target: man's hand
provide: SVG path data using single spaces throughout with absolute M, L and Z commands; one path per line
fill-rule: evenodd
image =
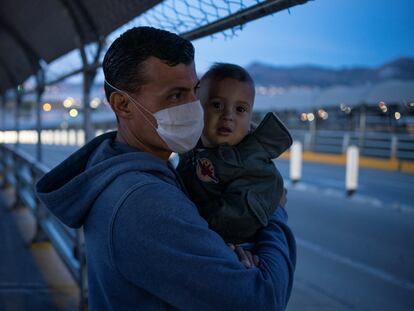
M 228 242 L 228 246 L 235 252 L 238 257 L 239 261 L 247 268 L 251 268 L 256 267 L 258 266 L 260 261 L 258 256 L 257 255 L 253 255 L 251 251 L 245 250 L 241 247 L 240 246 L 229 243 Z
M 287 190 L 285 187 L 283 190 L 283 193 L 280 201 L 279 204 L 281 206 L 284 208 L 287 202 Z

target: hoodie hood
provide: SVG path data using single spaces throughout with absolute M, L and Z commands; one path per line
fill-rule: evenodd
M 83 225 L 85 219 L 93 203 L 100 194 L 114 179 L 123 174 L 135 171 L 142 172 L 148 172 L 159 177 L 169 183 L 176 185 L 176 175 L 168 162 L 124 144 L 115 141 L 116 132 L 110 132 L 95 138 L 41 178 L 36 185 L 37 194 L 42 203 L 58 218 L 65 224 L 71 227 L 77 228 Z

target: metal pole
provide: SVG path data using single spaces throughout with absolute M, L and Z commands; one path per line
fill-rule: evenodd
M 85 143 L 86 143 L 93 138 L 93 129 L 91 117 L 90 96 L 91 86 L 91 82 L 93 78 L 90 71 L 86 70 L 85 70 L 83 74 L 83 104 L 84 126 L 83 124 L 84 129 L 84 133 Z
M 365 137 L 366 125 L 366 111 L 365 106 L 362 106 L 361 109 L 360 115 L 359 134 L 359 146 L 361 149 L 362 151 L 364 142 Z
M 36 116 L 36 120 L 37 140 L 36 157 L 39 162 L 42 162 L 43 155 L 42 154 L 42 140 L 41 136 L 42 130 L 42 122 L 41 117 L 42 103 L 41 105 L 42 96 L 44 92 L 44 72 L 41 68 L 37 75 L 37 97 Z
M 195 40 L 236 26 L 245 24 L 246 23 L 257 19 L 295 6 L 304 4 L 310 0 L 267 0 L 247 8 L 225 17 L 191 31 L 179 34 L 183 37 L 189 40 Z
M 4 93 L 1 97 L 2 101 L 2 106 L 1 123 L 1 128 L 2 130 L 6 130 L 6 126 L 5 122 L 6 118 L 6 96 Z
M 309 122 L 309 134 L 310 132 L 309 141 L 309 150 L 313 150 L 314 148 L 316 137 L 316 117 L 314 120 L 310 121 Z
M 20 137 L 19 138 L 20 120 L 20 108 L 22 100 L 21 91 L 21 86 L 18 86 L 17 90 L 16 91 L 16 98 L 15 117 L 15 127 L 16 135 L 17 133 L 15 148 L 19 147 L 19 143 Z

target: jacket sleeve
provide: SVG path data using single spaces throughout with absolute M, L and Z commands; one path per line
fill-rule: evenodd
M 113 217 L 109 246 L 113 265 L 124 278 L 174 307 L 181 310 L 284 310 L 291 290 L 295 263 L 295 243 L 291 232 L 286 224 L 286 214 L 279 208 L 266 227 L 259 233 L 256 252 L 260 258 L 260 267 L 247 269 L 239 261 L 237 257 L 224 242 L 220 236 L 210 229 L 204 219 L 200 217 L 195 206 L 181 191 L 170 185 L 154 183 L 136 187 L 129 189 Z

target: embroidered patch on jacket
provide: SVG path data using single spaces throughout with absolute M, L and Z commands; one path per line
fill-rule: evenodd
M 211 161 L 206 158 L 202 158 L 197 160 L 197 163 L 196 172 L 199 179 L 204 182 L 209 182 L 218 183 L 218 179 L 215 174 L 215 170 L 213 165 Z

